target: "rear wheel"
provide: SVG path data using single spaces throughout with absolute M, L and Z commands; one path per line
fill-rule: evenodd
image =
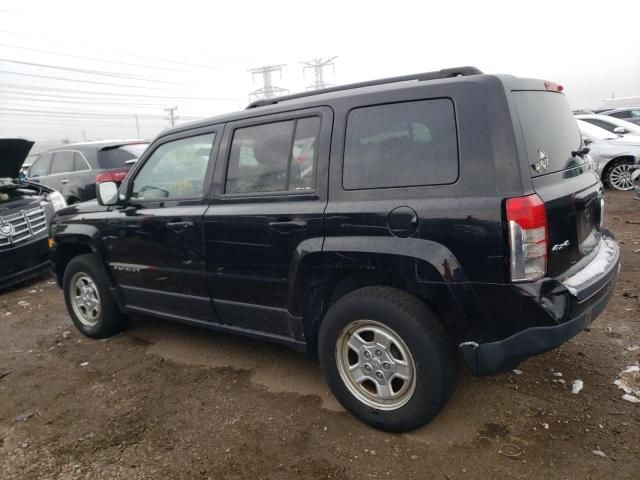
M 365 287 L 340 298 L 329 310 L 321 325 L 319 336 L 319 358 L 325 377 L 335 396 L 352 414 L 371 425 L 384 430 L 398 432 L 414 430 L 433 419 L 450 398 L 455 380 L 455 359 L 449 339 L 437 316 L 423 303 L 408 293 L 389 287 Z
M 614 190 L 625 191 L 631 190 L 633 187 L 633 181 L 631 177 L 633 161 L 629 159 L 621 159 L 615 161 L 609 166 L 608 166 L 603 179 L 606 185 Z
M 122 330 L 125 325 L 125 318 L 116 305 L 109 291 L 109 280 L 106 272 L 100 261 L 98 255 L 92 253 L 80 255 L 72 259 L 67 266 L 64 273 L 63 288 L 67 308 L 76 327 L 85 335 L 95 338 L 102 338 L 114 335 Z

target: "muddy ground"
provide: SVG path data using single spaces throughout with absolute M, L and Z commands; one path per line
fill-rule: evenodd
M 460 364 L 458 385 L 451 403 L 431 425 L 406 435 L 386 434 L 367 427 L 342 410 L 326 388 L 316 361 L 286 348 L 150 319 L 133 318 L 128 331 L 107 341 L 94 341 L 80 335 L 72 326 L 59 289 L 48 277 L 0 294 L 0 479 L 223 479 L 294 478 L 549 479 L 640 479 L 640 405 L 621 400 L 622 392 L 613 383 L 620 371 L 640 360 L 640 336 L 640 203 L 632 201 L 629 193 L 607 194 L 607 223 L 622 243 L 622 271 L 616 293 L 604 314 L 586 331 L 555 351 L 528 360 L 519 367 L 521 374 L 511 373 L 489 378 L 472 378 Z M 573 395 L 570 386 L 577 379 L 584 381 L 584 390 Z

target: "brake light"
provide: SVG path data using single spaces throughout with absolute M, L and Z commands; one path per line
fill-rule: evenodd
M 101 173 L 96 176 L 96 183 L 106 182 L 107 181 L 122 182 L 128 173 L 128 169 L 119 169 L 117 170 L 113 170 Z
M 510 258 L 511 281 L 531 281 L 543 277 L 546 273 L 548 235 L 547 230 L 547 219 L 544 204 L 538 195 L 510 198 L 506 202 L 506 215 L 509 234 Z
M 549 81 L 544 81 L 545 90 L 549 91 L 558 92 L 563 92 L 564 88 L 563 86 L 553 82 Z

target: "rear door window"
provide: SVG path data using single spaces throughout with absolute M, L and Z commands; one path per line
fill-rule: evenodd
M 348 113 L 343 170 L 343 185 L 346 190 L 449 184 L 457 181 L 459 170 L 457 134 L 453 102 L 449 99 L 434 99 L 357 108 Z
M 60 152 L 55 152 L 51 168 L 51 174 L 57 174 L 64 173 L 73 172 L 74 168 L 74 152 L 70 151 L 58 151 Z
M 320 117 L 307 117 L 303 118 L 239 128 L 234 132 L 228 166 L 225 193 L 237 194 L 271 192 L 301 191 L 312 190 L 314 186 L 315 176 L 314 170 L 317 150 L 316 146 L 320 130 Z
M 585 162 L 580 156 L 573 157 L 572 152 L 580 149 L 582 143 L 577 121 L 573 115 L 565 96 L 561 94 L 542 91 L 513 91 L 515 102 L 529 162 L 532 167 L 530 171 L 532 176 L 542 175 L 567 169 Z M 538 165 L 546 164 L 546 168 L 538 168 Z
M 78 172 L 81 171 L 85 171 L 90 170 L 90 169 L 86 161 L 82 155 L 78 152 L 74 152 L 74 171 Z

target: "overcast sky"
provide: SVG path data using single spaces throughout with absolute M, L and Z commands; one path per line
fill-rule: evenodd
M 112 0 L 108 2 L 0 0 L 0 137 L 16 136 L 45 141 L 137 137 L 136 114 L 140 136 L 150 139 L 167 126 L 165 107 L 178 106 L 179 122 L 240 109 L 248 103 L 248 93 L 261 87 L 259 76 L 253 81 L 248 69 L 273 64 L 285 64 L 281 79 L 276 73 L 273 84 L 298 92 L 314 81 L 311 71 L 303 75 L 301 61 L 336 56 L 335 71 L 326 69 L 326 80 L 337 84 L 469 64 L 491 73 L 504 73 L 548 79 L 563 85 L 572 107 L 598 107 L 606 97 L 640 96 L 640 43 L 638 36 L 640 1 L 520 2 L 475 1 L 417 2 L 386 1 L 260 2 L 213 2 L 183 0 L 169 3 Z

